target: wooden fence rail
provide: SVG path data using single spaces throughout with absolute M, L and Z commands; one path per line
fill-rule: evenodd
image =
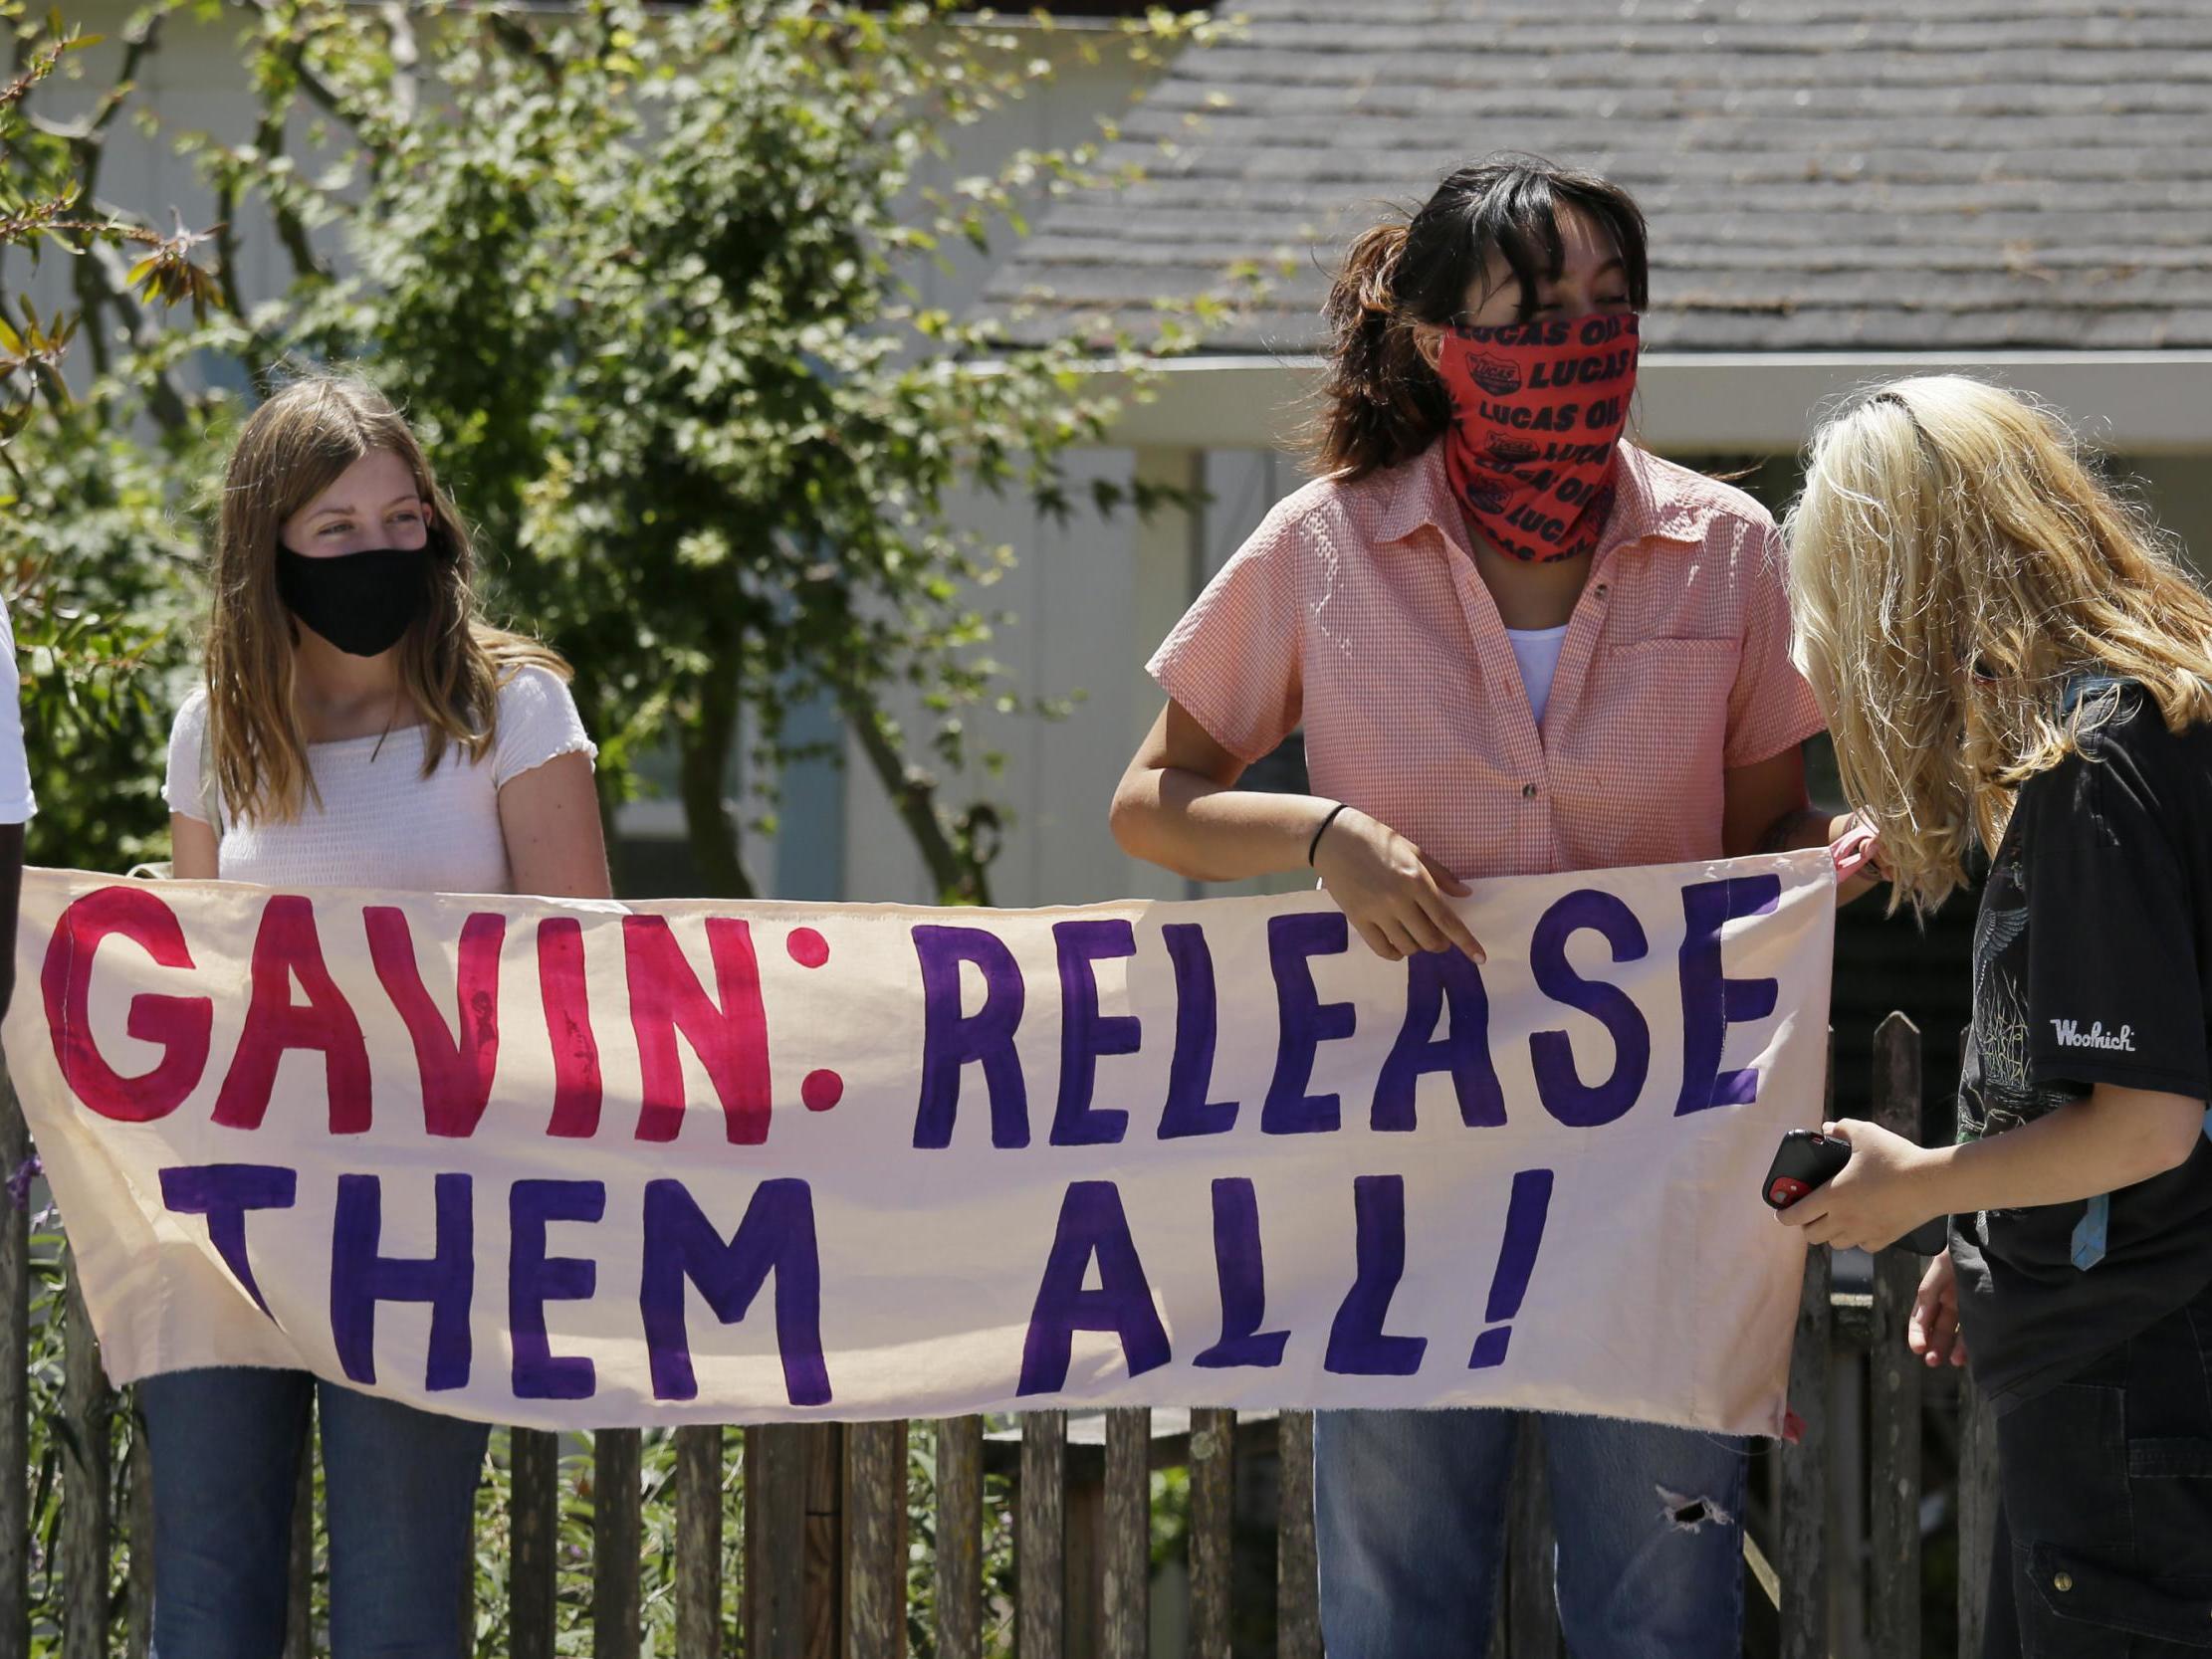
M 1149 1659 L 1152 1636 L 1154 1471 L 1188 1468 L 1185 1651 L 1199 1659 L 1320 1659 L 1310 1415 L 1129 1409 L 1088 1416 L 1041 1410 L 995 1429 L 983 1420 L 678 1429 L 673 1438 L 673 1649 L 676 1659 L 906 1659 L 912 1583 L 927 1586 L 923 1646 L 938 1659 L 979 1659 L 1010 1649 L 1021 1659 Z M 1871 1294 L 1836 1290 L 1828 1252 L 1809 1258 L 1790 1384 L 1801 1440 L 1759 1452 L 1747 1546 L 1755 1604 L 1745 1651 L 1787 1659 L 1921 1655 L 1923 1422 L 1957 1442 L 1958 1652 L 1977 1653 L 1993 1511 L 1993 1429 L 1969 1387 L 1912 1364 L 1901 1336 L 1919 1264 L 1901 1251 L 1878 1259 Z M 23 1210 L 0 1205 L 0 1659 L 140 1659 L 151 1619 L 150 1486 L 126 1408 L 105 1384 L 73 1273 L 59 1302 L 64 1359 L 54 1434 L 62 1453 L 57 1594 L 32 1599 L 40 1568 L 32 1463 L 33 1250 Z M 645 1461 L 639 1432 L 602 1431 L 579 1456 L 549 1432 L 510 1433 L 504 1652 L 514 1659 L 553 1659 L 562 1572 L 586 1573 L 595 1659 L 644 1659 Z M 1551 1588 L 1549 1515 L 1532 1440 L 1525 1438 L 1492 1652 L 1518 1659 L 1562 1654 Z M 1887 1128 L 1918 1135 L 1920 1034 L 1893 1014 L 1875 1037 L 1873 1113 Z M 303 1468 L 287 1659 L 317 1652 L 308 1589 L 314 1554 L 312 1466 Z M 1011 1517 L 1011 1605 L 986 1543 L 994 1501 Z M 17 1168 L 29 1151 L 11 1094 L 0 1100 L 0 1170 Z M 1254 1536 L 1273 1540 L 1272 1607 L 1249 1605 L 1266 1580 L 1251 1570 Z M 563 1515 L 588 1512 L 588 1557 L 562 1560 Z M 914 1525 L 928 1528 L 930 1558 L 915 1576 Z M 910 1482 L 910 1452 L 927 1447 L 929 1479 Z M 473 1584 L 462 1614 L 476 1628 Z

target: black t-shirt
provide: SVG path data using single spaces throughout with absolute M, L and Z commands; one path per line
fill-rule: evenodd
M 1957 1109 L 1961 1141 L 1999 1133 L 2085 1097 L 2098 1082 L 2205 1099 L 2212 1091 L 2208 1046 L 2212 1004 L 2212 725 L 2169 733 L 2154 704 L 2132 682 L 2077 681 L 2068 698 L 2110 716 L 2081 740 L 2081 752 L 2023 785 L 1984 890 L 1974 944 L 1974 1008 Z M 1974 1374 L 2000 1410 L 2052 1387 L 2212 1285 L 2212 1143 L 2202 1140 L 2182 1166 L 2098 1200 L 1954 1217 L 1952 1235 L 1963 1325 Z

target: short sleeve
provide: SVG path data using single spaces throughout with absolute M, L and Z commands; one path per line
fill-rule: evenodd
M 2087 1088 L 2102 1082 L 2205 1099 L 2212 1094 L 2212 1066 L 2208 1066 L 2205 1001 L 2196 932 L 2199 906 L 2156 795 L 2156 759 L 2170 743 L 2154 710 L 2143 710 L 2093 739 L 2094 758 L 2076 757 L 2022 787 L 2020 832 L 2028 910 L 2026 1034 L 2030 1081 L 2036 1088 Z
M 29 774 L 21 712 L 21 682 L 17 663 L 12 628 L 4 603 L 0 603 L 0 672 L 5 674 L 5 686 L 0 688 L 0 824 L 26 824 L 35 814 L 36 804 Z
M 171 813 L 208 823 L 208 805 L 202 794 L 202 769 L 209 701 L 204 686 L 195 689 L 184 701 L 173 722 L 168 744 L 163 795 Z
M 596 749 L 584 729 L 568 687 L 558 676 L 542 667 L 525 666 L 500 687 L 493 757 L 495 785 L 501 787 L 515 777 L 535 769 L 563 754 L 579 751 L 595 761 Z
M 1825 728 L 1826 723 L 1810 688 L 1791 660 L 1792 630 L 1780 534 L 1770 522 L 1756 527 L 1744 576 L 1747 586 L 1741 653 L 1729 703 L 1723 764 L 1730 768 L 1750 765 L 1791 749 Z
M 1147 672 L 1225 749 L 1249 765 L 1274 749 L 1299 724 L 1302 692 L 1300 661 L 1303 626 L 1301 595 L 1302 516 L 1279 505 L 1207 586 L 1150 661 Z

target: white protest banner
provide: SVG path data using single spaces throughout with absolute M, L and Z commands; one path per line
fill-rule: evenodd
M 1715 864 L 1483 882 L 1463 909 L 1489 955 L 1378 960 L 1325 896 L 1014 912 L 689 902 L 622 904 L 143 882 L 55 870 L 26 873 L 6 1055 L 67 1226 L 111 1378 L 221 1362 L 292 1366 L 454 1414 L 546 1427 L 926 1416 L 1080 1403 L 1298 1406 L 1511 1404 L 1778 1433 L 1804 1249 L 1756 1193 L 1780 1132 L 1820 1121 L 1835 890 L 1825 852 Z

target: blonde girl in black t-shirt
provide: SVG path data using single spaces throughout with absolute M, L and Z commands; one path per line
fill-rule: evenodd
M 1788 532 L 1799 662 L 1824 705 L 1851 804 L 1878 830 L 1895 902 L 1927 911 L 1959 887 L 1974 843 L 1992 854 L 1975 943 L 1975 994 L 1956 1145 L 1926 1150 L 1867 1123 L 1832 1125 L 1855 1148 L 1845 1173 L 1781 1215 L 1814 1243 L 1881 1247 L 1938 1214 L 1953 1216 L 1950 1249 L 1928 1268 L 1910 1324 L 1910 1346 L 1930 1365 L 1966 1363 L 1998 1409 L 2002 1498 L 1986 1655 L 2183 1655 L 2212 1642 L 2212 1157 L 2204 1132 L 2212 1078 L 2212 602 L 2149 522 L 2098 482 L 2056 418 L 2014 394 L 1958 376 L 1900 381 L 1857 400 L 1820 431 Z

